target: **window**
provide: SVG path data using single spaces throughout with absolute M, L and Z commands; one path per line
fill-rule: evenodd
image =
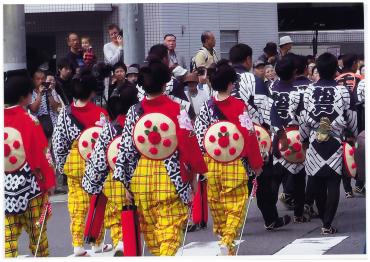
M 229 51 L 234 45 L 238 43 L 238 30 L 221 30 L 220 33 L 220 44 L 221 58 L 229 59 Z

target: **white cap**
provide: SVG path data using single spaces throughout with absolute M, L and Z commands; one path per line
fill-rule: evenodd
M 280 38 L 279 46 L 285 45 L 286 44 L 293 43 L 293 42 L 290 36 L 284 36 Z
M 187 72 L 187 70 L 180 66 L 176 66 L 173 70 L 172 73 L 174 77 L 177 77 L 185 75 Z

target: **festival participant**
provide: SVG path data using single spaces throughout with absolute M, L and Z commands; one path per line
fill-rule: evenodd
M 163 94 L 167 83 L 171 78 L 169 68 L 159 60 L 152 59 L 148 64 L 140 69 L 138 83 L 144 90 L 146 95 L 141 102 L 130 108 L 127 114 L 113 178 L 125 183 L 127 198 L 134 201 L 138 208 L 140 220 L 140 228 L 150 252 L 154 255 L 165 255 L 170 256 L 175 255 L 183 239 L 183 230 L 188 217 L 188 210 L 187 206 L 191 201 L 191 185 L 196 186 L 195 173 L 204 174 L 207 170 L 195 137 L 192 133 L 192 124 L 186 112 L 175 102 Z
M 25 108 L 30 104 L 32 97 L 33 85 L 31 79 L 26 76 L 19 75 L 13 76 L 6 80 L 4 90 L 4 100 L 5 104 L 4 115 L 4 164 L 5 178 L 4 182 L 5 202 L 5 257 L 18 257 L 18 241 L 24 227 L 29 237 L 29 246 L 34 256 L 37 248 L 37 255 L 44 257 L 49 255 L 47 232 L 47 221 L 41 229 L 39 223 L 40 217 L 44 211 L 44 206 L 48 201 L 48 192 L 51 193 L 55 186 L 55 177 L 53 169 L 50 162 L 51 157 L 48 158 L 46 154 L 48 146 L 47 140 L 39 123 L 35 118 L 28 114 Z M 38 248 L 37 243 L 41 233 L 40 242 Z
M 92 151 L 91 146 L 98 137 L 98 132 L 101 128 L 95 126 L 102 126 L 108 117 L 107 111 L 89 101 L 94 97 L 97 86 L 97 81 L 89 70 L 82 70 L 81 74 L 81 78 L 76 78 L 72 81 L 74 101 L 71 105 L 63 108 L 60 113 L 58 119 L 52 138 L 53 149 L 56 161 L 56 168 L 61 172 L 66 174 L 68 183 L 68 208 L 70 215 L 71 222 L 70 227 L 75 256 L 85 256 L 87 253 L 83 246 L 84 237 L 85 219 L 89 206 L 90 201 L 89 196 L 83 189 L 81 185 L 83 176 L 85 169 L 85 163 L 90 155 L 89 151 Z M 107 251 L 112 249 L 112 245 L 106 245 L 102 248 L 98 243 L 92 248 L 95 253 L 102 250 Z M 83 132 L 89 137 L 86 139 L 81 136 Z M 96 131 L 89 133 L 92 127 L 96 127 Z
M 297 69 L 294 60 L 296 55 L 288 54 L 276 63 L 276 72 L 280 79 L 273 84 L 271 97 L 269 100 L 269 106 L 271 109 L 271 117 L 270 115 L 271 126 L 274 132 L 273 145 L 274 164 L 275 176 L 282 181 L 285 192 L 292 190 L 291 194 L 294 200 L 294 223 L 301 223 L 309 221 L 309 217 L 303 214 L 304 209 L 305 191 L 304 153 L 299 139 L 298 124 L 295 118 L 297 108 L 293 111 L 291 111 L 292 96 L 299 96 L 299 91 L 297 86 L 293 86 Z M 278 134 L 281 130 L 286 130 L 287 142 L 282 141 L 278 141 L 282 138 Z M 277 148 L 280 142 L 283 145 L 281 149 Z M 291 136 L 288 134 L 295 134 Z M 286 182 L 284 186 L 284 179 Z
M 167 83 L 164 92 L 165 96 L 166 95 L 174 101 L 180 104 L 182 108 L 185 108 L 189 115 L 192 120 L 195 118 L 195 114 L 194 109 L 188 99 L 184 91 L 184 87 L 183 83 L 179 82 L 175 77 L 171 77 Z M 148 53 L 147 63 L 153 59 L 155 60 L 159 60 L 169 68 L 170 59 L 167 47 L 163 44 L 156 44 L 151 47 Z M 138 91 L 138 97 L 140 101 L 145 97 L 145 90 L 139 84 L 137 85 Z
M 266 130 L 270 130 L 270 112 L 266 108 L 265 103 L 268 99 L 269 93 L 267 86 L 266 87 L 261 79 L 248 72 L 252 66 L 252 50 L 247 44 L 238 44 L 231 48 L 229 55 L 232 65 L 239 77 L 231 94 L 236 97 L 241 98 L 248 107 L 248 111 L 253 122 L 261 127 L 262 132 L 262 127 Z M 283 226 L 289 223 L 291 220 L 290 216 L 286 215 L 282 217 L 279 217 L 276 205 L 278 192 L 279 188 L 276 184 L 273 174 L 272 156 L 269 152 L 269 150 L 264 150 L 266 156 L 262 174 L 257 177 L 258 185 L 256 195 L 257 193 L 257 204 L 264 218 L 266 230 L 272 230 Z M 268 143 L 262 135 L 258 138 Z M 266 131 L 266 139 L 270 136 Z M 249 190 L 252 188 L 251 183 L 249 183 Z
M 358 103 L 356 105 L 357 95 L 357 90 L 359 83 L 363 78 L 360 74 L 356 74 L 358 62 L 358 57 L 354 54 L 346 54 L 342 56 L 343 65 L 342 72 L 343 73 L 338 76 L 335 79 L 338 85 L 342 85 L 347 88 L 351 97 L 352 107 L 356 107 L 356 111 L 353 111 L 357 116 L 358 133 L 365 129 L 365 117 L 364 119 L 365 112 L 364 107 Z M 343 186 L 345 193 L 346 198 L 354 198 L 351 182 L 351 177 L 347 175 L 342 176 Z M 357 180 L 355 186 L 355 191 L 358 193 L 363 193 L 364 185 L 361 181 Z M 354 146 L 354 141 L 351 141 L 351 145 Z
M 294 55 L 294 61 L 296 69 L 296 75 L 295 79 L 292 86 L 298 90 L 298 92 L 293 92 L 291 97 L 290 110 L 293 114 L 291 116 L 292 124 L 299 125 L 299 120 L 300 114 L 303 109 L 303 98 L 304 92 L 311 83 L 312 85 L 312 81 L 308 79 L 309 69 L 307 63 L 307 57 L 299 55 Z M 314 189 L 312 179 L 309 175 L 307 178 L 305 198 L 304 212 L 310 216 L 310 218 L 314 218 L 318 215 L 313 206 L 314 202 Z M 292 192 L 295 190 L 292 188 L 287 190 Z
M 134 85 L 126 81 L 118 92 L 114 91 L 108 101 L 108 111 L 110 115 L 111 122 L 107 122 L 103 127 L 90 158 L 87 162 L 85 173 L 82 182 L 82 187 L 87 193 L 97 195 L 103 192 L 108 199 L 107 205 L 104 218 L 104 227 L 109 228 L 115 249 L 114 256 L 123 255 L 122 231 L 121 216 L 122 207 L 125 203 L 125 193 L 123 184 L 112 179 L 112 171 L 115 158 L 118 151 L 113 141 L 120 138 L 128 109 L 133 105 L 138 102 L 137 97 L 137 90 Z
M 313 176 L 316 193 L 316 203 L 323 225 L 321 229 L 321 234 L 333 234 L 338 231 L 332 224 L 339 202 L 341 176 L 346 174 L 342 174 L 343 162 L 343 146 L 342 146 L 344 130 L 347 129 L 355 136 L 357 135 L 357 119 L 351 107 L 351 98 L 347 89 L 343 86 L 338 85 L 334 79 L 337 65 L 337 60 L 335 56 L 329 53 L 324 53 L 317 58 L 317 66 L 320 76 L 320 80 L 307 88 L 304 94 L 304 110 L 301 114 L 299 128 L 301 141 L 308 144 L 308 148 L 306 153 L 305 168 L 307 175 Z
M 216 96 L 207 101 L 201 108 L 200 112 L 195 121 L 195 129 L 199 145 L 204 153 L 206 162 L 208 166 L 208 172 L 206 175 L 208 181 L 207 194 L 211 212 L 214 222 L 213 232 L 220 237 L 219 245 L 220 249 L 220 255 L 235 255 L 235 240 L 242 225 L 246 212 L 246 204 L 248 197 L 248 177 L 245 169 L 241 161 L 242 157 L 247 158 L 250 167 L 255 171 L 257 176 L 261 174 L 263 163 L 262 157 L 259 153 L 259 148 L 252 121 L 249 117 L 246 104 L 241 100 L 231 96 L 230 95 L 234 87 L 234 83 L 237 79 L 237 75 L 234 69 L 229 65 L 227 60 L 222 60 L 217 63 L 215 71 L 210 77 L 212 88 L 218 92 Z

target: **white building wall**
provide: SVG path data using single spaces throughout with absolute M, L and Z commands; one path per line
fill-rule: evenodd
M 177 38 L 177 51 L 185 56 L 188 66 L 190 59 L 201 46 L 201 42 L 200 37 L 203 31 L 208 30 L 212 31 L 215 35 L 216 39 L 216 50 L 220 54 L 220 30 L 239 30 L 239 43 L 245 43 L 249 45 L 253 48 L 255 60 L 261 53 L 263 48 L 268 41 L 278 41 L 278 28 L 277 3 L 177 3 L 175 4 L 144 4 L 145 24 L 145 51 L 147 52 L 151 45 L 162 42 L 164 34 L 173 33 Z

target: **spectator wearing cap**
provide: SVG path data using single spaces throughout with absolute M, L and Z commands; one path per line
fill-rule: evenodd
M 168 49 L 169 61 L 169 65 L 170 69 L 172 69 L 178 66 L 180 66 L 185 69 L 186 69 L 186 64 L 185 57 L 181 55 L 177 52 L 175 51 L 176 45 L 176 36 L 172 34 L 167 34 L 164 36 L 164 40 L 163 43 Z
M 279 58 L 281 59 L 283 57 L 291 50 L 293 42 L 290 36 L 284 36 L 280 38 L 279 45 L 280 49 L 279 50 Z
M 267 42 L 266 45 L 263 50 L 265 52 L 257 59 L 261 61 L 262 61 L 266 64 L 272 64 L 274 67 L 276 63 L 276 57 L 278 53 L 277 51 L 277 47 L 276 43 L 272 42 Z
M 183 68 L 184 67 L 178 65 L 178 66 L 175 67 L 172 71 L 173 78 L 174 76 L 179 82 L 183 82 L 185 76 L 187 72 L 187 70 Z
M 263 80 L 264 78 L 264 72 L 265 62 L 260 60 L 256 60 L 253 64 L 253 71 L 254 75 L 258 77 Z
M 204 84 L 200 83 L 199 82 L 199 78 L 198 73 L 194 72 L 192 73 L 188 73 L 185 75 L 183 83 L 184 83 L 185 87 L 184 86 L 185 93 L 187 97 L 194 109 L 196 115 L 198 115 L 200 111 L 201 106 L 210 98 L 209 89 L 205 88 Z
M 138 68 L 135 67 L 131 65 L 127 70 L 127 74 L 126 75 L 127 81 L 128 81 L 135 85 L 137 84 L 137 81 L 139 72 Z

